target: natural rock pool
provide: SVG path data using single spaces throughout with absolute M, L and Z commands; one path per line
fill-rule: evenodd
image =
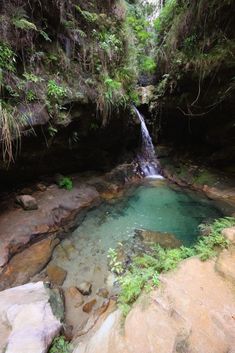
M 194 243 L 199 233 L 198 226 L 204 222 L 211 222 L 216 218 L 221 217 L 223 213 L 212 201 L 201 196 L 196 193 L 187 191 L 168 183 L 164 180 L 146 180 L 141 184 L 131 190 L 123 199 L 105 203 L 89 212 L 80 226 L 55 249 L 51 263 L 61 267 L 67 271 L 67 277 L 62 287 L 67 288 L 79 285 L 81 282 L 88 281 L 92 283 L 92 293 L 89 297 L 85 298 L 88 301 L 96 297 L 96 293 L 99 288 L 104 288 L 108 289 L 109 293 L 113 293 L 113 284 L 115 279 L 108 269 L 108 264 L 107 255 L 109 248 L 116 248 L 121 241 L 125 246 L 130 242 L 135 242 L 135 229 L 144 229 L 170 233 L 179 239 L 181 243 L 188 246 Z M 86 315 L 81 309 L 78 317 L 85 319 Z M 98 305 L 99 299 L 96 300 Z

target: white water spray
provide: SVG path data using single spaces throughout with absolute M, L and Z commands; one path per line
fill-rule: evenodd
M 159 171 L 157 160 L 157 159 L 152 141 L 151 137 L 147 128 L 144 118 L 135 106 L 134 109 L 139 119 L 141 124 L 142 142 L 141 151 L 137 158 L 138 158 L 138 162 L 141 170 L 144 175 L 144 176 L 149 177 L 161 178 L 161 174 L 160 176 Z

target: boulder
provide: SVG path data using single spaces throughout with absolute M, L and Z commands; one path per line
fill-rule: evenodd
M 48 350 L 54 337 L 59 334 L 59 332 L 62 326 L 59 319 L 56 318 L 53 313 L 50 304 L 50 291 L 44 287 L 43 282 L 39 282 L 37 283 L 29 283 L 25 285 L 9 289 L 6 290 L 0 293 L 0 352 L 11 353 L 46 353 Z
M 136 229 L 135 232 L 135 236 L 141 239 L 143 242 L 148 243 L 156 243 L 165 248 L 176 248 L 181 246 L 182 244 L 180 240 L 176 238 L 173 234 L 156 231 L 153 231 L 145 229 Z
M 25 210 L 29 211 L 33 210 L 37 210 L 38 209 L 38 205 L 36 199 L 30 195 L 20 195 L 16 197 L 16 202 L 21 205 L 21 207 Z
M 67 275 L 67 271 L 62 268 L 58 266 L 53 265 L 49 265 L 47 269 L 47 273 L 50 283 L 51 281 L 53 285 L 61 286 L 64 282 Z
M 92 284 L 89 282 L 86 281 L 78 285 L 78 287 L 77 287 L 81 294 L 86 295 L 90 295 L 92 291 Z

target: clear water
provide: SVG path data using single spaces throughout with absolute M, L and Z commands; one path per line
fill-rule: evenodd
M 66 269 L 68 273 L 64 286 L 73 286 L 85 280 L 91 281 L 95 290 L 104 286 L 112 288 L 107 263 L 107 252 L 109 248 L 115 248 L 119 242 L 126 241 L 133 239 L 134 233 L 136 228 L 144 228 L 157 231 L 173 233 L 176 237 L 180 239 L 184 245 L 191 245 L 196 239 L 198 235 L 198 225 L 203 222 L 210 221 L 221 216 L 221 212 L 210 200 L 200 197 L 194 193 L 187 193 L 178 188 L 169 186 L 165 181 L 146 181 L 147 184 L 139 186 L 127 197 L 120 201 L 113 204 L 105 204 L 89 212 L 81 225 L 66 239 L 57 248 L 53 256 L 52 262 Z

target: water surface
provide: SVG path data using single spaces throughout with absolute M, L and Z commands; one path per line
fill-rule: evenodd
M 192 192 L 187 192 L 164 181 L 148 181 L 136 188 L 131 194 L 120 201 L 110 204 L 104 204 L 88 213 L 82 224 L 66 239 L 61 244 L 54 253 L 52 261 L 69 271 L 64 286 L 75 285 L 85 280 L 92 281 L 94 288 L 98 288 L 106 286 L 111 286 L 110 275 L 107 265 L 107 253 L 109 248 L 115 248 L 119 242 L 133 241 L 135 229 L 142 228 L 151 230 L 171 233 L 181 240 L 184 245 L 188 246 L 193 244 L 196 240 L 199 233 L 198 225 L 204 222 L 209 222 L 222 215 L 221 211 L 211 201 Z

